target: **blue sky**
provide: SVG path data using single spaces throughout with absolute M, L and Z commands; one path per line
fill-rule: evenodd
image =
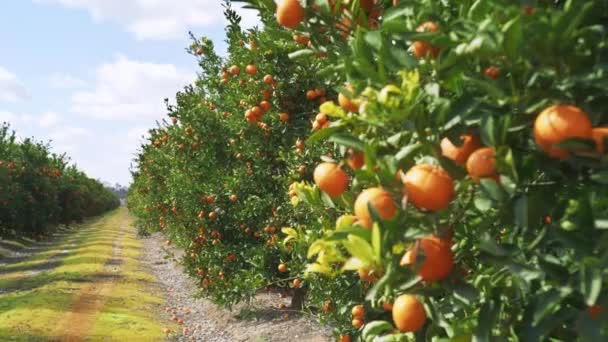
M 190 44 L 188 31 L 213 39 L 220 50 L 224 49 L 224 24 L 221 0 L 4 0 L 0 6 L 0 43 L 0 122 L 8 121 L 21 137 L 34 136 L 40 140 L 51 141 L 55 152 L 66 152 L 78 166 L 91 176 L 113 183 L 127 184 L 130 180 L 129 167 L 141 136 L 166 114 L 163 103 L 165 97 L 171 98 L 184 86 L 195 79 L 197 62 L 193 57 L 185 53 L 184 48 Z M 256 13 L 240 9 L 245 27 L 257 24 Z

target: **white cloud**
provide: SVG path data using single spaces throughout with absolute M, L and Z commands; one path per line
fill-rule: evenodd
M 158 64 L 131 60 L 121 54 L 111 63 L 104 64 L 97 68 L 95 85 L 93 90 L 85 91 L 79 91 L 73 94 L 71 100 L 72 104 L 71 111 L 86 116 L 105 119 L 135 120 L 142 119 L 157 119 L 163 116 L 166 110 L 163 98 L 173 98 L 175 93 L 194 80 L 195 74 L 178 69 L 174 64 Z
M 1 66 L 0 67 L 0 102 L 16 102 L 28 99 L 29 96 L 25 88 L 18 79 L 17 76 Z
M 37 114 L 19 114 L 12 112 L 4 111 L 0 111 L 0 122 L 8 122 L 13 130 L 16 130 L 17 136 L 23 138 L 33 136 L 38 140 L 45 141 L 52 141 L 53 150 L 59 153 L 76 151 L 78 147 L 91 133 L 86 129 L 68 124 L 61 117 L 58 113 L 50 111 Z
M 49 83 L 52 88 L 59 89 L 79 88 L 86 85 L 85 81 L 81 79 L 68 74 L 60 73 L 53 73 L 49 78 Z
M 181 0 L 177 2 L 170 0 L 33 0 L 39 3 L 58 3 L 69 8 L 86 10 L 93 19 L 98 22 L 109 21 L 115 22 L 123 26 L 139 40 L 161 40 L 181 38 L 186 37 L 187 31 L 203 27 L 220 27 L 224 22 L 222 0 Z M 257 15 L 257 11 L 242 9 L 240 4 L 232 5 L 243 18 L 242 23 L 243 27 L 251 27 L 260 23 Z

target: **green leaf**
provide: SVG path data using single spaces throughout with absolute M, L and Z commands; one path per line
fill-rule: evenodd
M 559 143 L 554 146 L 557 148 L 567 150 L 576 151 L 581 150 L 586 151 L 590 151 L 595 149 L 595 144 L 594 140 L 581 138 L 568 138 L 563 140 Z
M 479 248 L 484 251 L 494 256 L 501 257 L 505 257 L 510 255 L 509 251 L 496 243 L 489 234 L 484 234 L 480 242 Z
M 492 298 L 488 298 L 488 299 L 483 305 L 480 310 L 477 328 L 475 330 L 472 342 L 490 342 L 492 334 L 491 333 L 494 323 L 497 318 L 500 311 L 500 303 Z
M 415 144 L 409 145 L 404 147 L 398 152 L 396 153 L 395 158 L 397 165 L 401 168 L 402 168 L 409 162 L 413 160 L 414 154 L 420 150 L 423 146 L 422 144 L 417 143 Z
M 310 136 L 307 140 L 308 143 L 315 143 L 326 139 L 333 134 L 343 129 L 339 126 L 329 126 L 331 127 L 324 128 L 317 131 Z
M 523 35 L 522 27 L 521 22 L 521 16 L 517 16 L 509 21 L 504 25 L 502 30 L 504 35 L 503 47 L 506 53 L 513 61 L 520 57 L 519 48 L 522 41 Z
M 484 116 L 481 121 L 480 133 L 482 142 L 488 146 L 496 146 L 496 125 L 494 117 L 490 116 Z
M 332 142 L 336 143 L 340 145 L 350 147 L 355 149 L 356 150 L 361 151 L 365 150 L 365 143 L 359 139 L 351 135 L 343 133 L 339 133 L 339 134 L 332 135 L 328 140 Z
M 541 294 L 537 294 L 535 300 L 536 303 L 535 308 L 533 315 L 533 319 L 532 324 L 536 326 L 550 313 L 555 310 L 561 301 L 569 295 L 572 291 L 572 289 L 565 287 L 566 288 L 555 289 L 551 289 L 546 292 Z
M 500 186 L 494 179 L 480 179 L 480 183 L 482 191 L 486 194 L 492 199 L 498 202 L 502 202 L 506 200 L 508 195 Z
M 580 281 L 579 286 L 581 292 L 585 298 L 585 301 L 588 306 L 594 305 L 598 298 L 602 288 L 602 272 L 600 268 L 590 266 L 583 264 L 580 271 Z
M 392 324 L 388 322 L 384 321 L 373 321 L 366 323 L 362 332 L 362 336 L 365 341 L 372 341 L 376 337 L 383 334 L 387 333 L 393 330 L 394 328 Z
M 344 246 L 352 256 L 361 260 L 364 264 L 368 265 L 373 263 L 375 259 L 373 249 L 369 242 L 358 236 L 351 234 L 347 236 L 347 240 L 342 242 Z
M 309 49 L 303 49 L 296 51 L 289 54 L 288 57 L 293 60 L 296 60 L 302 58 L 308 57 L 314 55 L 315 52 L 313 50 Z
M 527 229 L 528 227 L 528 221 L 529 217 L 528 208 L 528 198 L 525 194 L 516 199 L 514 205 L 515 219 L 515 223 L 522 228 Z
M 461 282 L 454 287 L 452 289 L 454 297 L 465 305 L 469 306 L 475 303 L 479 300 L 479 291 L 473 286 L 467 283 Z
M 380 227 L 377 223 L 374 223 L 372 228 L 372 232 L 371 237 L 372 246 L 376 260 L 381 260 L 382 252 L 382 247 Z

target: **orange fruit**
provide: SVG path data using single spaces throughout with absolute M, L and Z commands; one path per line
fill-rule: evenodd
M 447 277 L 453 269 L 454 263 L 454 256 L 451 247 L 452 243 L 448 240 L 440 238 L 434 235 L 431 235 L 417 240 L 415 244 L 406 252 L 400 262 L 400 266 L 413 265 L 417 262 L 418 250 L 422 250 L 424 255 L 424 260 L 418 269 L 418 273 L 424 281 L 438 281 Z
M 481 147 L 479 139 L 476 135 L 470 134 L 465 134 L 460 136 L 460 140 L 462 141 L 462 146 L 455 146 L 447 137 L 442 139 L 440 145 L 443 156 L 452 160 L 456 163 L 460 165 L 464 165 L 469 156 L 477 149 Z
M 234 202 L 238 200 L 238 196 L 235 194 L 233 194 L 230 196 L 230 200 Z
M 240 72 L 240 68 L 238 66 L 234 65 L 229 68 L 229 72 L 233 75 L 238 75 Z
M 365 315 L 365 309 L 363 305 L 355 305 L 351 310 L 351 315 L 352 313 L 353 318 L 363 319 L 363 318 Z
M 283 264 L 279 264 L 281 265 L 278 265 L 278 271 L 282 273 L 285 273 L 287 270 L 287 265 Z
M 339 340 L 339 342 L 351 342 L 351 338 L 350 335 L 340 335 Z
M 590 138 L 592 129 L 590 120 L 587 114 L 579 108 L 575 106 L 563 104 L 557 105 L 553 105 L 543 110 L 536 119 L 534 125 L 534 138 L 541 149 L 551 156 L 562 159 L 568 157 L 570 152 L 553 147 L 553 146 L 568 138 Z
M 383 309 L 384 311 L 388 311 L 389 312 L 393 310 L 393 304 L 389 302 L 385 302 L 381 305 L 383 305 Z
M 391 219 L 396 215 L 397 208 L 389 193 L 383 189 L 378 187 L 366 189 L 360 193 L 355 202 L 355 207 L 354 211 L 357 218 L 365 228 L 372 228 L 372 218 L 368 208 L 370 204 L 378 213 L 381 218 L 386 220 Z
M 605 140 L 607 145 L 608 143 L 608 127 L 599 127 L 597 128 L 593 128 L 591 132 L 592 137 L 596 143 L 596 149 L 599 154 L 603 154 L 604 152 L 608 152 L 604 150 L 604 142 Z
M 276 10 L 277 22 L 281 25 L 287 28 L 294 29 L 301 23 L 304 18 L 305 14 L 304 8 L 300 4 L 299 0 L 282 0 L 278 5 Z
M 217 216 L 216 212 L 213 211 L 209 213 L 208 216 L 210 220 L 214 220 L 218 217 Z
M 357 270 L 359 277 L 362 281 L 371 282 L 376 282 L 381 274 L 380 275 L 378 271 L 370 270 L 365 268 L 361 268 Z
M 313 90 L 308 90 L 306 93 L 306 97 L 308 100 L 312 100 L 316 98 L 317 96 L 316 92 Z
M 602 306 L 598 304 L 594 304 L 594 305 L 588 307 L 586 311 L 590 317 L 594 320 L 598 318 L 602 313 L 603 312 L 603 308 Z
M 327 115 L 323 113 L 316 114 L 315 121 L 318 121 L 321 125 L 327 122 Z
M 411 46 L 411 50 L 414 56 L 419 59 L 424 58 L 430 55 L 433 57 L 437 57 L 439 53 L 439 49 L 434 47 L 430 43 L 423 41 L 414 41 Z M 416 30 L 418 32 L 439 32 L 439 27 L 436 23 L 428 21 L 420 25 Z
M 289 114 L 287 113 L 280 113 L 279 115 L 279 119 L 284 122 L 288 121 L 289 119 Z
M 413 167 L 403 176 L 404 190 L 408 197 L 408 201 L 414 204 L 417 208 L 432 211 L 440 210 L 447 208 L 454 197 L 454 184 L 452 179 L 447 172 L 437 166 L 426 164 L 421 164 Z
M 352 321 L 352 325 L 355 329 L 359 329 L 364 325 L 364 321 L 362 319 L 354 318 Z
M 259 119 L 259 118 L 263 117 L 263 113 L 262 109 L 258 106 L 255 106 L 251 108 L 251 111 L 255 118 Z
M 297 278 L 293 280 L 293 287 L 296 288 L 300 288 L 302 284 L 301 280 Z
M 294 41 L 298 44 L 302 45 L 306 45 L 308 44 L 310 40 L 309 37 L 308 37 L 304 35 L 297 35 L 297 34 L 293 36 Z
M 359 109 L 358 102 L 357 104 L 358 101 L 350 99 L 345 95 L 341 93 L 338 96 L 338 101 L 341 108 L 348 112 L 350 112 L 357 113 Z M 353 89 L 351 85 L 346 85 L 346 88 L 352 93 Z
M 498 176 L 497 171 L 495 167 L 495 149 L 492 147 L 485 147 L 477 150 L 470 155 L 467 161 L 466 166 L 468 173 L 471 177 L 471 178 L 477 182 L 482 178 L 490 177 L 498 180 Z
M 269 85 L 273 84 L 274 80 L 272 75 L 265 75 L 263 78 L 263 82 Z
M 365 162 L 364 154 L 362 152 L 358 151 L 354 151 L 353 149 L 349 149 L 348 154 L 349 152 L 349 155 L 347 161 L 348 165 L 354 170 L 357 170 L 362 168 Z
M 499 68 L 494 66 L 489 66 L 491 67 L 486 68 L 484 72 L 485 76 L 492 80 L 496 80 L 500 75 L 500 70 Z
M 261 102 L 260 102 L 259 106 L 263 112 L 267 112 L 269 109 L 270 111 L 271 103 L 265 100 Z
M 393 304 L 392 314 L 395 325 L 400 332 L 415 332 L 421 329 L 426 322 L 426 315 L 423 304 L 413 295 L 405 294 L 396 298 Z
M 337 164 L 325 162 L 318 165 L 315 169 L 313 175 L 314 181 L 321 190 L 333 197 L 340 196 L 347 189 L 349 180 L 348 176 Z
M 251 75 L 255 75 L 257 72 L 257 67 L 254 65 L 250 64 L 248 65 L 247 65 L 245 70 L 247 74 Z

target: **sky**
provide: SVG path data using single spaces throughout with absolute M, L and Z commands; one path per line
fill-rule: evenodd
M 225 51 L 224 36 L 225 23 L 221 0 L 1 0 L 0 8 L 0 122 L 9 122 L 20 138 L 34 136 L 37 140 L 50 141 L 54 152 L 68 154 L 73 162 L 90 176 L 108 182 L 126 185 L 131 181 L 130 167 L 144 134 L 166 115 L 165 98 L 173 99 L 176 92 L 195 80 L 197 69 L 196 59 L 184 51 L 191 44 L 188 32 L 213 39 L 219 52 Z M 234 8 L 243 16 L 243 26 L 247 28 L 259 24 L 256 12 L 239 8 L 235 3 Z

